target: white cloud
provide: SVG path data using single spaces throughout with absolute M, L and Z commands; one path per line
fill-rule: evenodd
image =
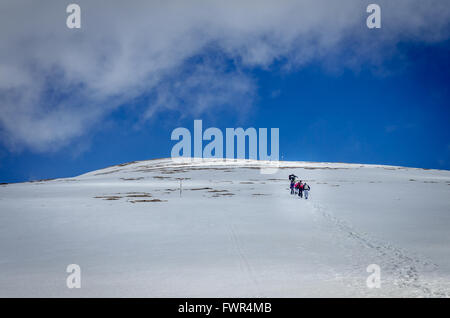
M 180 116 L 189 115 L 197 116 L 205 115 L 209 115 L 218 109 L 225 109 L 235 112 L 241 112 L 250 107 L 255 93 L 255 85 L 251 79 L 238 71 L 227 71 L 220 61 L 211 61 L 211 58 L 198 64 L 190 65 L 181 71 L 177 71 L 161 81 L 161 83 L 154 88 L 155 96 L 149 105 L 147 110 L 143 115 L 144 120 L 153 117 L 158 111 L 171 110 L 178 111 Z
M 73 139 L 82 135 L 116 108 L 141 94 L 153 93 L 155 98 L 142 117 L 147 118 L 164 109 L 188 111 L 198 115 L 221 107 L 250 106 L 256 91 L 256 85 L 243 69 L 256 67 L 270 69 L 275 61 L 282 61 L 286 70 L 296 69 L 313 60 L 322 62 L 329 67 L 349 67 L 357 69 L 362 63 L 378 66 L 395 51 L 395 44 L 401 41 L 435 42 L 448 39 L 450 8 L 447 1 L 426 1 L 414 0 L 376 1 L 382 6 L 382 30 L 368 30 L 365 26 L 367 2 L 358 0 L 336 1 L 193 1 L 112 1 L 78 0 L 82 13 L 82 27 L 79 31 L 66 29 L 65 1 L 43 1 L 3 0 L 0 5 L 0 140 L 12 149 L 29 148 L 36 151 L 49 151 L 69 144 Z M 232 71 L 219 66 L 221 60 L 210 57 L 195 67 L 186 68 L 187 60 L 208 50 L 218 51 L 236 63 Z

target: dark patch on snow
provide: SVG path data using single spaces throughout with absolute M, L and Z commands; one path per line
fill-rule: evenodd
M 122 167 L 136 163 L 137 163 L 137 161 L 133 161 L 131 162 L 123 163 L 115 165 L 115 166 L 120 167 Z
M 228 196 L 231 196 L 235 195 L 235 194 L 227 192 L 228 193 L 216 193 L 211 196 L 212 197 Z
M 154 202 L 167 202 L 167 200 L 156 199 L 152 199 L 150 200 L 131 200 L 128 202 L 135 203 L 139 203 Z
M 148 193 L 137 193 L 135 194 L 130 194 L 126 195 L 126 197 L 133 198 L 145 198 L 152 197 L 152 195 Z
M 119 178 L 122 180 L 127 181 L 131 181 L 140 180 L 144 179 L 144 177 L 139 177 L 135 178 Z
M 54 178 L 51 178 L 47 179 L 42 179 L 29 181 L 29 183 L 37 183 L 50 181 L 57 180 Z
M 98 175 L 105 175 L 110 174 L 121 171 L 120 169 L 115 169 L 117 170 L 113 170 L 105 172 L 98 173 L 94 174 L 97 176 Z
M 97 196 L 93 198 L 95 198 L 107 200 L 118 200 L 123 197 L 119 196 L 116 196 L 112 195 L 110 196 Z
M 175 169 L 173 170 L 164 171 L 161 173 L 166 174 L 170 174 L 181 173 L 185 173 L 189 171 L 185 170 Z

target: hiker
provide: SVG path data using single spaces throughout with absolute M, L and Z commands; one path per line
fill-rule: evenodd
M 306 199 L 308 199 L 309 192 L 310 188 L 310 186 L 305 182 L 303 186 L 303 190 L 305 198 Z
M 295 189 L 295 194 L 297 195 L 299 193 L 300 183 L 301 185 L 301 180 L 297 182 L 296 182 L 294 187 Z
M 295 180 L 293 180 L 295 179 L 291 180 L 290 185 L 290 193 L 291 195 L 295 193 L 294 187 L 295 185 Z
M 297 176 L 293 174 L 290 174 L 288 178 L 289 178 L 290 182 L 290 189 L 291 194 L 294 194 L 295 192 L 295 185 L 296 181 L 295 181 Z
M 299 183 L 298 189 L 299 193 L 298 191 L 298 195 L 301 199 L 303 196 L 303 188 L 304 186 L 301 180 Z

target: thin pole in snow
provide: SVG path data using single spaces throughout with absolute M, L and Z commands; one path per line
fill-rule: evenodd
M 177 178 L 180 182 L 179 187 L 179 192 L 181 198 L 182 196 L 182 182 L 183 178 Z

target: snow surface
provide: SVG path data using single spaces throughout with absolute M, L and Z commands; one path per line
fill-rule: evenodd
M 0 296 L 39 297 L 116 297 L 323 297 L 448 297 L 450 293 L 450 172 L 389 166 L 330 163 L 281 162 L 276 174 L 262 174 L 260 168 L 274 163 L 245 160 L 205 160 L 188 163 L 175 163 L 169 159 L 160 159 L 115 166 L 71 178 L 0 186 Z M 311 198 L 307 201 L 289 194 L 287 176 L 293 172 L 311 185 Z M 66 266 L 77 263 L 81 268 L 81 289 L 69 289 L 66 285 Z M 371 289 L 366 286 L 368 264 L 378 264 L 381 269 L 381 289 Z M 178 178 L 183 178 L 181 197 Z

